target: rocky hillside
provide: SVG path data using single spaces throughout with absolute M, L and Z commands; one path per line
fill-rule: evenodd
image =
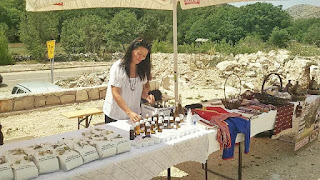
M 295 19 L 299 19 L 304 18 L 304 19 L 313 18 L 320 18 L 320 6 L 316 6 L 304 4 L 300 4 L 291 7 L 285 10 Z

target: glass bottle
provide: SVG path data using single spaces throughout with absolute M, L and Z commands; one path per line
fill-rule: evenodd
M 163 128 L 162 118 L 161 117 L 158 121 L 158 128 L 157 128 L 159 133 L 161 133 Z
M 140 135 L 140 123 L 138 122 L 136 122 L 135 132 L 136 136 Z
M 134 136 L 135 132 L 134 131 L 135 127 L 132 125 L 131 127 L 130 125 L 129 137 L 130 135 L 130 140 L 134 140 L 135 138 L 135 134 Z
M 145 127 L 144 120 L 140 120 L 140 132 L 142 135 L 145 131 Z
M 154 121 L 151 122 L 151 127 L 150 128 L 151 134 L 155 134 L 156 132 L 156 126 Z
M 150 135 L 150 125 L 147 121 L 145 124 L 145 135 Z
M 180 128 L 180 119 L 181 118 L 177 117 L 175 119 L 175 124 L 177 128 Z
M 174 122 L 174 117 L 172 116 L 171 115 L 169 119 L 170 123 L 169 127 L 170 129 L 174 128 L 175 120 Z
M 164 128 L 167 129 L 169 124 L 169 116 L 165 116 L 164 119 Z

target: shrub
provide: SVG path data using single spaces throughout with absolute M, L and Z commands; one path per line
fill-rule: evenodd
M 283 29 L 279 29 L 278 27 L 275 27 L 272 32 L 269 39 L 269 43 L 276 46 L 280 48 L 283 48 L 287 47 L 288 43 L 290 39 L 289 32 L 288 34 L 287 30 Z
M 9 52 L 8 45 L 8 41 L 6 36 L 4 30 L 1 30 L 0 28 L 0 65 L 8 65 L 13 64 L 12 58 Z
M 152 43 L 152 53 L 160 52 L 165 53 L 173 53 L 173 45 L 167 41 L 162 41 L 154 40 Z

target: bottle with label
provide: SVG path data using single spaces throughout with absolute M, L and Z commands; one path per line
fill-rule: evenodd
M 171 115 L 169 119 L 170 123 L 169 121 L 170 125 L 169 126 L 170 129 L 174 128 L 175 120 L 174 122 L 174 117 L 172 116 Z
M 162 118 L 161 117 L 158 121 L 158 128 L 157 128 L 159 133 L 161 133 L 163 128 Z
M 136 122 L 135 133 L 136 136 L 140 135 L 140 123 L 138 122 Z
M 132 124 L 132 126 L 130 126 L 129 137 L 130 135 L 130 140 L 134 140 L 135 139 L 135 135 L 133 134 L 135 134 L 134 129 L 135 128 Z
M 180 117 L 176 117 L 175 120 L 175 124 L 177 128 L 180 128 Z
M 151 131 L 150 125 L 147 121 L 145 124 L 145 135 L 150 135 L 150 129 Z
M 154 116 L 152 121 L 155 122 L 155 123 L 157 127 L 158 121 L 158 117 L 156 116 Z
M 164 124 L 164 129 L 168 129 L 169 121 L 169 116 L 165 116 L 164 119 L 164 123 L 163 126 Z
M 150 128 L 151 134 L 155 134 L 156 132 L 156 126 L 154 121 L 151 122 L 151 127 Z
M 140 120 L 140 132 L 142 135 L 145 131 L 145 127 L 144 120 Z

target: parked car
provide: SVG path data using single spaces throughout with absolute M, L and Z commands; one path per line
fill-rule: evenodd
M 24 83 L 19 83 L 14 86 L 12 90 L 11 94 L 31 93 L 41 93 L 45 92 L 54 91 L 62 89 L 60 86 L 52 84 L 48 82 L 22 82 Z
M 0 73 L 0 84 L 2 84 L 3 80 L 3 78 Z

